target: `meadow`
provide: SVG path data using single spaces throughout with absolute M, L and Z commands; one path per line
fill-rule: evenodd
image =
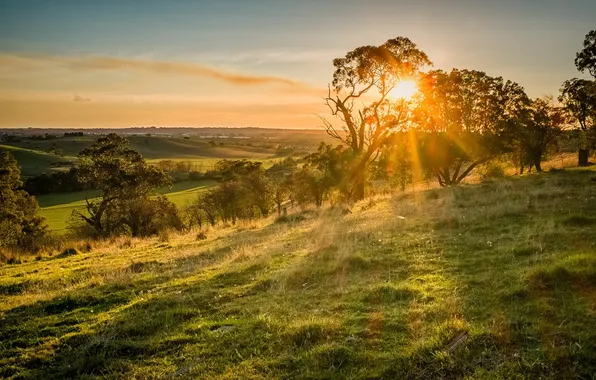
M 319 378 L 373 379 L 502 378 L 591 378 L 596 372 L 596 170 L 558 170 L 547 173 L 518 176 L 449 188 L 421 190 L 364 199 L 348 211 L 338 207 L 298 211 L 291 215 L 206 230 L 206 237 L 196 232 L 178 235 L 172 234 L 144 240 L 117 238 L 103 242 L 81 242 L 69 249 L 0 268 L 0 378 L 206 378 L 210 379 Z M 457 334 L 467 337 L 459 345 L 449 344 Z

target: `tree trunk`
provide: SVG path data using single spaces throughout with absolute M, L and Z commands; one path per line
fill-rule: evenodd
M 578 164 L 580 167 L 584 167 L 589 165 L 588 158 L 589 160 L 589 149 L 581 149 L 580 147 L 578 154 Z
M 357 172 L 354 178 L 355 180 L 353 187 L 352 193 L 352 197 L 354 201 L 358 201 L 364 199 L 365 193 L 365 188 L 364 173 L 361 172 Z
M 541 163 L 541 155 L 538 155 L 536 158 L 535 156 L 533 162 L 537 172 L 542 172 Z

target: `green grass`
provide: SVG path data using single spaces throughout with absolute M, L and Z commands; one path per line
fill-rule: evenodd
M 86 198 L 92 199 L 98 195 L 99 191 L 82 191 L 80 192 L 47 194 L 36 197 L 41 208 L 40 214 L 44 217 L 51 231 L 62 232 L 66 231 L 68 220 L 74 210 L 84 211 L 86 208 Z M 165 194 L 167 198 L 179 207 L 182 207 L 196 197 L 198 193 L 209 187 L 214 185 L 215 181 L 211 180 L 198 180 L 196 181 L 186 181 L 173 184 L 171 188 L 165 188 L 157 190 L 159 194 Z
M 6 145 L 0 145 L 0 150 L 7 150 L 15 157 L 21 170 L 21 174 L 25 177 L 33 176 L 44 173 L 48 173 L 59 169 L 59 168 L 55 166 L 57 163 L 70 161 L 74 160 L 74 157 L 62 157 L 41 151 Z M 64 165 L 60 169 L 65 170 L 64 169 Z
M 195 240 L 196 233 L 150 240 L 123 239 L 91 245 L 91 252 L 71 253 L 0 267 L 0 378 L 206 378 L 211 379 L 318 378 L 376 379 L 505 378 L 592 378 L 596 370 L 596 239 L 593 220 L 596 210 L 594 172 L 568 171 L 557 173 L 513 177 L 494 182 L 369 199 L 354 206 L 350 215 L 335 209 L 307 213 L 275 224 L 274 219 L 207 231 L 207 240 Z M 446 345 L 459 330 L 468 332 L 468 340 L 451 353 Z

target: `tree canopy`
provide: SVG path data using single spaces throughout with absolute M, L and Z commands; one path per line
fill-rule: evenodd
M 47 227 L 43 218 L 38 215 L 38 204 L 35 198 L 20 188 L 24 185 L 20 180 L 20 170 L 14 157 L 8 152 L 4 151 L 0 151 L 0 248 L 8 248 L 30 250 L 34 250 L 40 240 L 46 233 Z
M 576 54 L 575 63 L 578 70 L 582 73 L 587 70 L 595 79 L 596 77 L 596 30 L 591 30 L 585 37 L 583 44 L 583 49 Z
M 140 153 L 130 147 L 129 143 L 125 138 L 112 133 L 96 140 L 92 146 L 82 150 L 79 154 L 77 163 L 79 180 L 82 184 L 100 190 L 101 194 L 97 200 L 87 200 L 87 216 L 79 213 L 79 217 L 92 226 L 99 235 L 108 235 L 127 225 L 135 236 L 137 229 L 132 219 L 139 200 L 146 200 L 149 194 L 158 187 L 170 184 L 170 178 L 160 170 L 147 164 Z

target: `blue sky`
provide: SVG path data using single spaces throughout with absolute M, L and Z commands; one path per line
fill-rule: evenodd
M 477 69 L 518 82 L 533 96 L 556 93 L 563 80 L 578 75 L 572 62 L 585 34 L 596 27 L 596 0 L 553 1 L 549 0 L 458 0 L 382 1 L 320 0 L 284 1 L 280 0 L 208 1 L 173 0 L 169 1 L 64 1 L 3 0 L 0 4 L 0 53 L 4 58 L 0 67 L 0 108 L 13 110 L 0 119 L 0 126 L 98 126 L 84 117 L 113 112 L 113 119 L 104 116 L 101 123 L 120 126 L 154 121 L 167 124 L 292 126 L 315 127 L 318 120 L 311 114 L 325 111 L 318 106 L 324 93 L 318 95 L 314 88 L 323 87 L 332 78 L 332 59 L 360 45 L 381 43 L 396 36 L 408 36 L 427 53 L 437 68 L 449 69 L 453 67 Z M 282 89 L 275 86 L 248 85 L 219 80 L 212 76 L 179 74 L 166 76 L 146 70 L 132 73 L 129 66 L 107 71 L 89 63 L 77 61 L 78 68 L 73 71 L 73 58 L 100 57 L 148 62 L 173 62 L 211 68 L 225 72 L 250 76 L 285 78 L 313 87 L 307 91 Z M 69 110 L 55 116 L 50 110 L 62 101 Z M 91 100 L 71 111 L 75 97 Z M 37 66 L 30 62 L 24 66 L 14 59 L 41 60 Z M 126 104 L 136 109 L 136 116 L 126 114 Z M 191 117 L 184 109 L 191 106 L 197 112 Z M 36 117 L 27 116 L 34 107 L 40 111 Z M 159 109 L 152 116 L 149 106 Z M 172 108 L 162 109 L 163 100 Z

